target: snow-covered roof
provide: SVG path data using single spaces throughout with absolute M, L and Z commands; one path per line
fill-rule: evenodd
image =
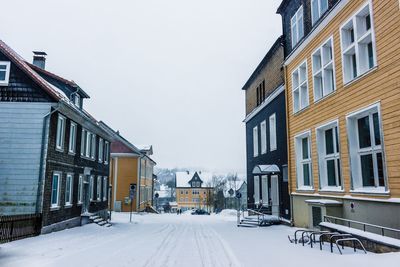
M 176 172 L 176 187 L 190 187 L 189 181 L 193 178 L 193 176 L 197 173 L 201 180 L 203 181 L 202 186 L 203 187 L 211 187 L 212 185 L 212 177 L 213 177 L 212 173 L 204 172 L 192 172 L 188 171 L 186 172 Z

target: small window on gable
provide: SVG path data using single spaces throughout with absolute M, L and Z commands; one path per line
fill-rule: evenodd
M 10 70 L 10 62 L 4 61 L 0 61 L 0 86 L 8 86 L 9 82 Z
M 292 48 L 294 48 L 299 41 L 303 38 L 304 34 L 303 14 L 303 6 L 300 6 L 300 7 L 296 12 L 291 19 L 291 34 L 292 44 Z
M 328 9 L 328 0 L 312 0 L 311 6 L 312 12 L 312 24 L 314 25 L 323 15 Z
M 81 98 L 79 94 L 75 93 L 74 96 L 74 105 L 79 108 L 80 108 L 80 106 Z

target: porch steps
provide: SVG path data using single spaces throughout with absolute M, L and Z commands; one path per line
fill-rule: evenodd
M 91 217 L 90 215 L 90 220 L 91 222 L 96 224 L 100 226 L 109 227 L 113 225 L 107 220 L 105 220 L 101 217 L 96 215 L 92 215 Z

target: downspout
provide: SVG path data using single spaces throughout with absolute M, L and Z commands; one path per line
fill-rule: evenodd
M 45 150 L 45 145 L 46 147 L 45 140 L 46 142 L 47 129 L 46 124 L 47 126 L 47 120 L 50 119 L 51 115 L 57 111 L 59 110 L 60 106 L 58 103 L 57 106 L 43 117 L 42 137 L 41 144 L 41 153 L 39 169 L 38 186 L 37 192 L 36 209 L 36 213 L 40 213 L 42 211 L 43 207 L 43 202 L 44 184 L 45 178 L 44 180 L 45 172 L 44 174 L 45 166 L 44 168 L 45 161 L 47 157 L 47 150 Z M 48 129 L 50 133 L 50 122 Z M 39 203 L 40 201 L 40 206 L 38 205 Z
M 290 215 L 291 219 L 290 219 L 292 227 L 294 225 L 294 221 L 293 212 L 294 208 L 293 207 L 292 183 L 292 174 L 291 169 L 292 169 L 290 153 L 290 135 L 289 118 L 289 114 L 288 93 L 289 91 L 287 87 L 288 83 L 287 72 L 287 66 L 283 65 L 284 72 L 285 94 L 286 117 L 287 140 L 287 150 L 288 178 L 288 188 L 290 196 L 290 211 L 291 209 Z
M 141 176 L 142 170 L 141 165 L 142 167 L 141 163 L 142 159 L 146 156 L 145 155 L 141 155 L 139 158 L 139 173 L 137 189 L 137 212 L 141 211 L 140 210 L 140 200 L 141 184 Z

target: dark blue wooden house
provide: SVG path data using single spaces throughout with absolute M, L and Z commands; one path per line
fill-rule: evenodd
M 283 38 L 279 37 L 243 87 L 246 94 L 246 117 L 244 121 L 246 125 L 247 180 L 247 200 L 249 208 L 273 214 L 288 219 L 290 218 L 290 200 L 288 190 L 287 163 L 286 105 L 285 98 L 285 91 L 282 65 L 284 57 L 283 46 Z

